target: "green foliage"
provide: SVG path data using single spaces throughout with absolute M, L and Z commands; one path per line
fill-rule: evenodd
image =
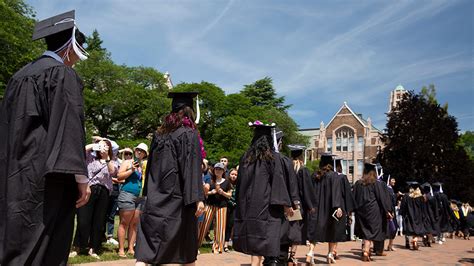
M 0 2 L 0 90 L 0 95 L 3 95 L 6 85 L 13 74 L 26 64 L 38 57 L 45 49 L 45 44 L 41 41 L 31 41 L 35 21 L 34 18 L 35 14 L 32 8 L 22 0 L 4 0 Z
M 397 178 L 398 184 L 404 184 L 406 180 L 416 180 L 421 183 L 440 181 L 445 183 L 447 193 L 450 197 L 474 200 L 474 186 L 472 176 L 474 176 L 474 167 L 473 162 L 469 160 L 464 149 L 457 144 L 459 139 L 456 119 L 448 114 L 446 109 L 441 107 L 434 98 L 426 97 L 426 93 L 417 94 L 411 92 L 404 96 L 396 110 L 388 115 L 387 130 L 383 137 L 383 141 L 387 144 L 381 155 L 382 162 L 388 173 Z
M 245 85 L 241 93 L 245 96 L 249 98 L 252 104 L 256 106 L 267 106 L 276 108 L 283 111 L 288 109 L 291 105 L 284 105 L 284 101 L 285 101 L 284 97 L 277 97 L 275 89 L 273 87 L 272 80 L 269 76 L 264 78 L 253 83 L 254 84 Z
M 320 160 L 319 159 L 317 160 L 311 161 L 307 161 L 306 166 L 310 171 L 310 173 L 314 173 L 319 170 L 319 164 Z
M 465 133 L 460 135 L 459 141 L 459 145 L 463 147 L 469 156 L 471 160 L 474 160 L 474 131 L 466 131 Z

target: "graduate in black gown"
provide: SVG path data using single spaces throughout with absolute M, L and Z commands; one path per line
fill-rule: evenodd
M 345 204 L 343 194 L 344 194 L 345 188 L 339 176 L 334 170 L 334 163 L 333 159 L 334 155 L 328 154 L 323 154 L 321 157 L 320 166 L 322 177 L 315 182 L 316 193 L 319 197 L 317 204 L 315 208 L 316 223 L 312 229 L 310 242 L 328 242 L 328 253 L 326 258 L 328 263 L 335 263 L 334 253 L 334 249 L 337 242 L 347 241 L 346 231 L 347 217 L 347 213 L 343 211 Z
M 236 190 L 236 203 L 233 238 L 233 246 L 236 251 L 255 256 L 265 256 L 264 265 L 284 265 L 279 259 L 280 252 L 282 227 L 285 222 L 285 213 L 291 216 L 292 204 L 282 162 L 281 155 L 277 152 L 276 137 L 272 134 L 274 126 L 270 125 L 263 125 L 259 120 L 249 125 L 254 128 L 254 135 L 251 145 L 240 160 Z
M 292 144 L 287 146 L 290 150 L 293 161 L 294 170 L 297 179 L 299 196 L 301 204 L 300 213 L 301 211 L 302 220 L 298 220 L 290 222 L 290 238 L 292 241 L 292 245 L 289 260 L 292 264 L 297 265 L 297 261 L 295 257 L 295 254 L 297 250 L 297 245 L 305 245 L 307 239 L 307 217 L 309 213 L 314 213 L 315 211 L 312 198 L 315 193 L 310 171 L 304 166 L 305 158 L 302 153 L 305 153 L 305 147 L 301 145 Z
M 36 23 L 33 35 L 33 40 L 44 38 L 48 49 L 42 56 L 22 68 L 10 79 L 5 92 L 0 111 L 0 136 L 2 140 L 0 147 L 0 265 L 66 265 L 73 235 L 75 208 L 86 204 L 90 194 L 84 148 L 85 140 L 82 81 L 72 67 L 78 60 L 88 58 L 81 45 L 85 42 L 85 36 L 76 28 L 74 10 Z
M 423 242 L 424 246 L 431 247 L 431 244 L 434 239 L 433 235 L 436 235 L 439 230 L 437 227 L 437 223 L 439 219 L 437 212 L 437 202 L 433 194 L 433 191 L 431 186 L 428 182 L 424 182 L 421 186 L 422 193 L 424 194 L 425 205 L 423 210 L 424 222 L 426 233 L 423 237 Z
M 362 178 L 355 183 L 353 192 L 354 196 L 356 210 L 355 225 L 355 234 L 364 241 L 362 256 L 362 261 L 370 261 L 370 247 L 372 241 L 382 241 L 386 238 L 387 220 L 393 218 L 390 213 L 391 205 L 387 198 L 385 184 L 377 180 L 376 167 L 374 164 L 365 163 Z
M 424 215 L 423 215 L 425 204 L 424 198 L 419 186 L 418 182 L 414 181 L 408 181 L 407 183 L 409 186 L 409 192 L 405 194 L 402 200 L 400 208 L 400 213 L 403 218 L 403 224 L 404 234 L 407 236 L 412 236 L 411 245 L 414 251 L 419 249 L 418 242 L 418 238 L 426 234 L 426 231 L 424 223 Z
M 137 265 L 144 265 L 143 261 L 150 264 L 186 264 L 193 265 L 196 259 L 198 251 L 198 230 L 197 217 L 201 215 L 204 210 L 204 196 L 202 182 L 202 172 L 201 168 L 203 152 L 199 135 L 196 127 L 193 106 L 193 99 L 198 93 L 186 92 L 170 92 L 168 96 L 172 98 L 172 111 L 164 118 L 164 122 L 154 135 L 151 145 L 147 167 L 145 193 L 147 198 L 143 212 L 140 217 L 140 222 L 138 226 L 136 250 Z
M 288 157 L 281 153 L 280 154 L 281 162 L 283 167 L 283 171 L 290 198 L 290 200 L 292 203 L 292 208 L 289 210 L 291 214 L 296 210 L 301 208 L 300 207 L 299 184 L 294 170 L 293 161 Z M 282 226 L 280 244 L 280 251 L 279 262 L 285 264 L 285 266 L 291 256 L 289 256 L 290 248 L 292 244 L 301 241 L 301 234 L 299 233 L 298 226 L 294 223 L 289 221 L 287 217 L 284 221 Z M 279 153 L 282 149 L 284 133 L 281 129 L 276 127 L 275 129 L 276 145 L 276 149 Z M 292 260 L 296 261 L 293 256 Z
M 394 189 L 396 182 L 395 178 L 390 177 L 390 175 L 388 175 L 387 180 L 387 186 L 389 194 L 389 196 L 392 208 L 392 213 L 393 218 L 388 220 L 387 239 L 388 237 L 389 241 L 386 251 L 395 251 L 395 248 L 393 246 L 393 241 L 399 228 L 398 222 L 397 222 L 395 209 L 397 205 L 397 194 L 395 194 Z
M 339 223 L 340 231 L 345 230 L 346 238 L 343 242 L 350 241 L 350 227 L 352 222 L 351 220 L 351 216 L 354 209 L 354 205 L 355 205 L 351 186 L 347 177 L 342 171 L 342 167 L 341 158 L 337 158 L 334 160 L 335 164 L 335 168 L 339 178 L 340 186 L 343 187 L 342 192 L 343 202 L 344 204 L 342 208 L 343 216 L 345 216 L 346 224 Z M 334 247 L 333 255 L 336 260 L 340 259 L 337 253 L 337 242 Z M 344 229 L 342 228 L 344 225 Z
M 451 225 L 451 221 L 453 218 L 452 213 L 447 195 L 443 191 L 442 187 L 442 183 L 438 182 L 432 183 L 434 197 L 437 201 L 438 212 L 439 218 L 439 227 L 437 234 L 437 238 L 438 244 L 442 244 L 446 241 L 445 234 L 450 233 L 454 230 Z
M 377 182 L 382 183 L 381 187 L 383 188 L 383 197 L 386 201 L 388 206 L 390 206 L 390 210 L 389 211 L 392 217 L 396 217 L 394 215 L 394 211 L 395 211 L 393 203 L 392 198 L 390 195 L 390 189 L 386 183 L 383 178 L 384 177 L 382 165 L 380 163 L 376 163 L 375 169 L 376 167 Z M 390 238 L 390 222 L 393 222 L 393 218 L 391 219 L 387 219 L 385 226 L 386 226 L 386 236 L 384 240 L 374 240 L 373 243 L 373 249 L 376 256 L 384 256 L 388 255 L 384 252 L 385 240 L 385 239 Z

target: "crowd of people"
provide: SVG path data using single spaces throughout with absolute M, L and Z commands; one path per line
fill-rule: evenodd
M 95 136 L 93 144 L 85 145 L 85 138 L 82 82 L 72 67 L 76 62 L 88 58 L 83 46 L 86 37 L 77 29 L 74 10 L 39 22 L 35 26 L 33 40 L 45 38 L 48 50 L 39 58 L 18 71 L 9 82 L 0 111 L 0 191 L 0 265 L 66 265 L 68 258 L 83 253 L 98 259 L 103 241 L 117 245 L 120 257 L 134 256 L 138 266 L 149 264 L 195 264 L 200 247 L 208 236 L 213 223 L 212 251 L 216 254 L 226 253 L 230 249 L 250 255 L 251 265 L 284 265 L 289 262 L 296 263 L 296 250 L 299 245 L 308 245 L 306 261 L 311 264 L 315 263 L 314 247 L 320 243 L 328 243 L 327 263 L 335 263 L 338 258 L 338 243 L 358 238 L 362 240 L 361 260 L 370 262 L 373 255 L 385 256 L 387 251 L 395 251 L 393 240 L 400 231 L 407 238 L 407 248 L 418 250 L 420 240 L 427 248 L 433 243 L 444 244 L 448 234 L 468 239 L 473 220 L 472 210 L 468 203 L 450 202 L 443 192 L 441 183 L 409 183 L 406 193 L 394 192 L 395 179 L 383 174 L 382 166 L 366 162 L 361 179 L 351 185 L 342 171 L 341 160 L 330 154 L 322 154 L 318 171 L 312 174 L 304 164 L 304 145 L 288 145 L 292 155 L 288 157 L 282 153 L 284 133 L 274 125 L 256 121 L 248 124 L 253 130 L 252 141 L 235 168 L 229 169 L 229 158 L 223 157 L 217 162 L 209 164 L 198 128 L 200 104 L 193 105 L 197 92 L 170 92 L 168 97 L 172 98 L 171 112 L 163 118 L 161 126 L 154 132 L 150 148 L 143 142 L 133 149 L 122 149 L 110 139 Z M 114 223 L 117 209 L 119 213 L 118 244 L 114 237 Z M 78 225 L 74 233 L 75 217 Z

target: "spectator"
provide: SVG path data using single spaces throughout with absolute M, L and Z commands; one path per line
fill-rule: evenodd
M 97 254 L 100 248 L 103 234 L 103 228 L 108 204 L 109 196 L 113 188 L 111 176 L 115 174 L 116 169 L 114 164 L 111 160 L 112 156 L 112 146 L 109 140 L 98 138 L 99 142 L 94 144 L 90 144 L 85 147 L 89 181 L 89 185 L 91 189 L 91 194 L 89 202 L 84 206 L 77 210 L 77 225 L 76 232 L 73 244 L 75 250 L 70 254 L 70 258 L 76 256 L 78 252 L 83 254 L 88 248 L 88 254 L 97 259 L 101 259 Z
M 113 186 L 112 193 L 110 194 L 106 220 L 107 220 L 106 225 L 106 230 L 107 244 L 118 245 L 117 240 L 113 238 L 115 219 L 118 207 L 118 197 L 120 190 L 120 183 L 123 183 L 117 179 L 118 170 L 120 167 L 120 163 L 118 158 L 119 146 L 115 141 L 111 141 L 112 147 L 112 154 L 113 156 L 111 160 L 114 165 L 115 170 L 113 175 L 111 175 Z
M 119 256 L 123 258 L 128 256 L 125 253 L 125 235 L 127 231 L 128 247 L 128 252 L 132 257 L 135 254 L 134 247 L 136 240 L 137 225 L 141 211 L 143 210 L 143 202 L 139 198 L 142 187 L 142 182 L 144 161 L 148 154 L 148 148 L 146 144 L 141 143 L 134 149 L 135 159 L 127 159 L 122 162 L 118 175 L 118 180 L 123 181 L 123 184 L 118 198 L 118 202 L 120 221 L 118 232 L 119 244 Z
M 225 175 L 228 176 L 229 174 L 228 164 L 229 162 L 227 157 L 224 156 L 220 158 L 220 164 L 221 162 L 224 166 Z
M 236 191 L 235 188 L 237 181 L 238 176 L 238 172 L 237 169 L 233 168 L 229 170 L 229 177 L 228 179 L 231 185 L 231 196 L 228 202 L 227 207 L 227 219 L 225 236 L 224 251 L 225 252 L 229 252 L 229 243 L 232 233 L 234 221 L 234 212 L 236 205 L 235 195 Z
M 232 195 L 231 183 L 225 178 L 224 164 L 220 163 L 214 164 L 214 170 L 211 177 L 210 191 L 206 194 L 208 194 L 207 202 L 208 204 L 205 209 L 205 217 L 199 229 L 199 244 L 201 245 L 205 236 L 209 230 L 211 222 L 216 215 L 214 234 L 213 253 L 222 253 L 224 244 L 225 236 L 227 204 Z

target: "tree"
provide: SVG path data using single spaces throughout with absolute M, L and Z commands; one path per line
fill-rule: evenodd
M 276 108 L 283 111 L 287 110 L 287 109 L 292 106 L 288 105 L 283 105 L 285 100 L 283 96 L 278 98 L 276 92 L 273 86 L 271 77 L 265 77 L 264 79 L 258 80 L 252 84 L 245 85 L 243 90 L 241 92 L 244 96 L 248 97 L 253 105 L 258 106 L 268 106 Z
M 466 151 L 466 152 L 469 156 L 471 160 L 474 160 L 474 131 L 466 131 L 466 132 L 460 135 L 459 141 L 459 145 L 463 147 Z
M 41 55 L 45 48 L 44 41 L 31 41 L 35 20 L 34 21 L 35 14 L 32 8 L 22 0 L 5 0 L 0 2 L 0 84 L 0 95 L 3 95 L 6 85 L 13 74 L 26 64 Z
M 406 94 L 396 109 L 388 115 L 387 129 L 382 140 L 387 144 L 381 154 L 381 159 L 387 172 L 396 177 L 400 184 L 404 184 L 406 180 L 415 180 L 422 183 L 440 181 L 446 183 L 447 194 L 454 197 L 466 196 L 459 184 L 464 184 L 464 188 L 474 193 L 473 178 L 467 177 L 462 173 L 474 172 L 472 164 L 467 158 L 464 150 L 457 145 L 459 138 L 456 119 L 437 103 L 422 93 L 416 95 L 413 91 Z

